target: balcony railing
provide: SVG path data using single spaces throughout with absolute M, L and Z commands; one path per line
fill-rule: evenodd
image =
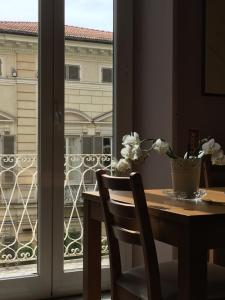
M 29 154 L 19 155 L 0 155 L 0 265 L 15 265 L 33 263 L 37 260 L 37 250 L 38 246 L 37 237 L 37 206 L 39 201 L 37 197 L 38 182 L 37 181 L 37 156 Z M 83 211 L 82 192 L 96 189 L 95 171 L 99 168 L 103 168 L 111 172 L 111 155 L 97 154 L 76 154 L 72 155 L 65 155 L 64 205 L 64 256 L 65 260 L 83 257 Z M 102 253 L 106 254 L 108 250 L 105 237 L 102 237 Z

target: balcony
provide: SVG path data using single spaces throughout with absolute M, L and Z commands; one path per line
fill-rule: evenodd
M 37 181 L 37 155 L 29 154 L 19 154 L 17 155 L 0 155 L 0 267 L 4 277 L 21 274 L 31 274 L 37 272 L 37 254 L 38 250 L 37 233 L 37 207 L 40 200 L 37 197 L 38 182 Z M 95 171 L 99 168 L 103 168 L 111 172 L 111 155 L 97 154 L 75 154 L 73 155 L 65 155 L 64 205 L 64 252 L 65 270 L 78 267 L 82 268 L 83 242 L 83 209 L 82 192 L 96 189 Z M 106 239 L 103 235 L 102 242 L 102 256 L 106 255 L 108 251 Z

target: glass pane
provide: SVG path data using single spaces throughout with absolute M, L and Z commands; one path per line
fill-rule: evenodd
M 38 60 L 38 0 L 0 0 L 0 114 L 0 278 L 23 276 L 37 273 L 37 142 L 38 86 L 37 82 Z
M 113 50 L 112 32 L 113 24 L 113 0 L 65 0 L 65 6 L 66 10 L 65 17 L 65 71 L 67 75 L 65 82 L 65 176 L 64 247 L 64 270 L 78 270 L 82 268 L 83 245 L 83 204 L 81 196 L 83 191 L 90 191 L 96 189 L 96 184 L 95 171 L 99 168 L 104 168 L 110 170 L 112 143 L 112 82 L 111 77 Z M 103 261 L 108 265 L 107 250 L 107 243 L 104 235 L 102 241 L 102 247 Z M 102 79 L 102 71 L 104 69 L 108 72 L 104 83 Z M 73 81 L 67 76 L 78 77 L 77 81 Z M 75 68 L 68 70 L 68 66 Z

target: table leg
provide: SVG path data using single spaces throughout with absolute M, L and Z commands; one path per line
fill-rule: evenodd
M 178 269 L 178 300 L 207 300 L 207 249 L 202 249 L 200 245 L 195 245 L 195 246 L 191 243 L 187 243 L 184 246 L 179 248 L 178 257 L 179 264 Z
M 101 299 L 101 222 L 91 218 L 91 208 L 92 202 L 85 200 L 84 203 L 84 230 L 83 245 L 84 249 L 83 262 L 83 294 L 84 300 L 97 300 Z

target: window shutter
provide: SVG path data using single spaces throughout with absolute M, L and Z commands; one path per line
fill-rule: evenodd
M 102 137 L 95 137 L 94 140 L 94 153 L 97 154 L 102 154 Z
M 102 82 L 105 83 L 111 83 L 112 81 L 112 68 L 102 68 Z
M 83 143 L 82 151 L 83 149 L 82 153 L 85 154 L 89 154 L 93 153 L 93 137 L 87 136 L 83 136 L 83 141 L 82 145 Z
M 11 135 L 4 135 L 3 138 L 3 154 L 14 154 L 14 146 L 15 136 Z
M 83 146 L 82 153 L 85 154 L 92 154 L 93 152 L 93 137 L 91 136 L 83 136 L 83 140 L 82 144 Z M 94 180 L 93 174 L 93 170 L 90 169 L 90 171 L 88 171 L 85 173 L 84 180 L 85 184 L 93 184 Z M 89 156 L 87 156 L 84 161 L 86 166 L 91 168 L 93 162 L 89 161 Z M 85 167 L 84 170 L 85 172 Z
M 67 66 L 69 67 L 69 80 L 80 80 L 80 66 L 72 65 Z
M 15 136 L 11 135 L 4 135 L 3 137 L 2 135 L 3 145 L 2 143 L 3 149 L 3 155 L 5 154 L 6 161 L 4 163 L 4 159 L 3 158 L 3 163 L 4 167 L 9 168 L 14 164 L 14 157 L 8 161 L 7 160 L 7 155 L 13 155 L 15 150 L 14 147 L 15 140 Z M 5 184 L 9 185 L 14 184 L 14 180 L 15 176 L 14 175 L 11 169 L 11 171 L 7 171 L 3 173 L 4 175 L 4 184 Z

